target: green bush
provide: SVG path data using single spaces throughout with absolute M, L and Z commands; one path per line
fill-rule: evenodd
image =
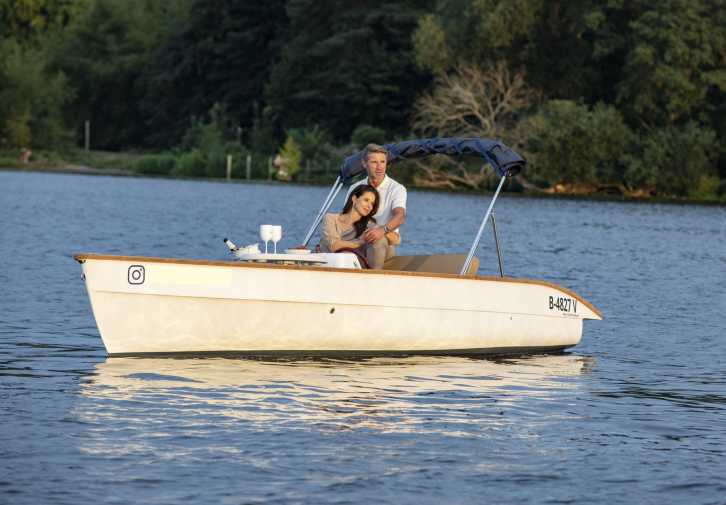
M 305 172 L 298 172 L 298 178 L 304 175 L 306 180 L 321 179 L 327 176 L 340 165 L 341 159 L 332 143 L 332 137 L 328 131 L 316 125 L 311 128 L 301 128 L 288 130 L 288 134 L 294 141 L 299 148 L 300 152 L 300 170 Z
M 712 130 L 700 127 L 694 122 L 679 127 L 673 126 L 655 130 L 641 139 L 636 155 L 631 162 L 625 175 L 626 184 L 633 187 L 648 185 L 655 187 L 660 195 L 685 196 L 705 191 L 717 191 L 713 184 L 708 182 L 710 177 L 715 176 L 715 158 L 718 152 L 715 134 Z M 705 185 L 698 189 L 701 184 Z
M 217 145 L 212 147 L 203 153 L 206 161 L 206 176 L 212 178 L 221 178 L 226 177 L 227 153 L 223 145 Z
M 192 124 L 183 136 L 180 147 L 185 150 L 197 148 L 204 150 L 210 149 L 216 146 L 222 146 L 225 142 L 225 133 L 229 128 L 230 119 L 228 117 L 224 106 L 217 103 L 215 103 L 209 111 L 208 116 L 206 120 L 195 119 Z
M 713 200 L 717 199 L 721 180 L 715 176 L 700 176 L 696 186 L 689 193 L 688 197 L 700 200 Z
M 527 150 L 531 155 L 531 173 L 550 184 L 560 183 L 611 184 L 620 184 L 627 161 L 627 153 L 632 143 L 633 136 L 631 131 L 624 122 L 622 116 L 615 108 L 599 103 L 591 110 L 584 106 L 570 101 L 554 100 L 546 103 L 538 113 L 528 120 L 528 126 L 532 132 L 527 142 Z
M 268 179 L 268 172 L 272 157 L 269 154 L 253 151 L 234 142 L 229 142 L 225 148 L 225 156 L 230 155 L 233 157 L 232 162 L 232 178 L 242 179 L 246 179 L 247 175 L 247 158 L 249 155 L 250 161 L 250 175 L 252 179 Z M 226 157 L 225 159 L 225 168 L 226 166 Z
M 61 73 L 54 73 L 48 70 L 47 54 L 41 49 L 23 46 L 13 39 L 0 40 L 0 147 L 5 148 L 31 147 L 36 148 L 57 147 L 70 142 L 72 134 L 63 126 L 62 113 L 63 107 L 71 100 L 73 93 L 66 77 Z
M 135 162 L 133 168 L 134 172 L 146 175 L 170 175 L 174 170 L 176 163 L 176 158 L 171 154 L 164 154 L 160 155 L 150 155 L 144 156 Z
M 188 177 L 206 177 L 206 160 L 200 151 L 196 149 L 182 154 L 179 158 L 172 172 L 172 175 Z
M 6 151 L 2 150 L 4 151 L 0 151 L 0 167 L 12 167 L 16 165 L 18 161 L 20 154 L 19 150 Z
M 726 179 L 721 179 L 718 187 L 716 191 L 718 197 L 722 199 L 726 199 Z
M 351 143 L 358 149 L 363 149 L 368 143 L 384 144 L 386 141 L 386 133 L 384 129 L 368 125 L 359 125 L 353 132 L 351 136 Z
M 316 125 L 311 128 L 297 128 L 288 130 L 288 136 L 292 137 L 299 147 L 303 161 L 312 161 L 324 154 L 325 151 L 329 149 L 331 139 L 331 135 L 326 130 Z
M 301 150 L 297 143 L 292 136 L 288 135 L 287 139 L 278 156 L 281 161 L 281 165 L 278 170 L 276 175 L 279 180 L 290 181 L 301 169 L 302 154 Z
M 233 155 L 232 178 L 246 179 L 247 175 L 247 158 L 249 155 L 250 163 L 250 175 L 252 179 L 266 179 L 273 176 L 274 173 L 267 174 L 270 171 L 272 158 L 269 154 L 253 151 L 245 148 L 238 147 L 237 151 L 230 150 L 229 153 Z

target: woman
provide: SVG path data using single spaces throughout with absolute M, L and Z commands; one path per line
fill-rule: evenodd
M 371 268 L 378 269 L 382 268 L 385 260 L 385 252 L 382 256 L 374 244 L 367 244 L 362 235 L 365 231 L 375 225 L 375 220 L 372 216 L 377 212 L 379 205 L 379 196 L 377 190 L 372 186 L 364 184 L 357 187 L 350 194 L 344 206 L 343 211 L 339 214 L 330 213 L 325 215 L 322 225 L 320 248 L 321 252 L 336 252 L 347 249 L 351 249 L 366 258 Z

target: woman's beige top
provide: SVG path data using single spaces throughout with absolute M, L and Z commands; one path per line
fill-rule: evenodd
M 338 218 L 341 214 L 328 213 L 324 217 L 322 222 L 320 248 L 321 252 L 332 252 L 331 245 L 337 240 L 352 241 L 357 238 L 355 228 L 352 224 L 348 225 L 341 224 Z M 371 219 L 368 224 L 368 228 L 376 225 Z

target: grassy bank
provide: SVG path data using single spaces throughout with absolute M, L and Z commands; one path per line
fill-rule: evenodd
M 19 151 L 0 151 L 0 170 L 44 171 L 96 175 L 110 175 L 181 178 L 190 179 L 217 180 L 226 178 L 226 156 L 215 160 L 208 160 L 193 153 L 173 153 L 86 151 L 79 148 L 60 151 L 38 151 L 33 153 L 28 162 L 20 161 Z M 626 192 L 614 191 L 610 188 L 602 190 L 593 189 L 585 190 L 580 187 L 539 190 L 524 180 L 509 180 L 503 190 L 511 195 L 533 196 L 540 198 L 571 199 L 660 203 L 689 203 L 726 205 L 726 196 L 711 192 L 685 197 L 676 197 L 648 194 L 641 191 L 630 194 Z M 269 157 L 257 156 L 257 161 L 250 156 L 249 171 L 246 156 L 242 160 L 233 158 L 231 178 L 238 181 L 277 181 Z M 307 167 L 299 172 L 292 183 L 328 185 L 334 180 L 338 167 Z M 408 169 L 396 166 L 393 176 L 405 183 L 407 187 L 421 190 L 479 194 L 487 190 L 441 189 L 417 185 Z M 209 167 L 211 161 L 217 166 Z

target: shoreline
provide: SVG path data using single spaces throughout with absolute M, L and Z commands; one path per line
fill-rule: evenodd
M 286 182 L 274 180 L 258 179 L 233 179 L 202 177 L 183 177 L 167 175 L 160 175 L 140 174 L 128 169 L 114 168 L 98 168 L 85 165 L 73 164 L 54 165 L 50 164 L 29 164 L 21 166 L 0 166 L 0 172 L 54 173 L 59 174 L 103 176 L 131 177 L 157 179 L 169 179 L 195 181 L 222 182 L 227 182 L 249 184 L 258 184 L 262 183 L 309 186 L 327 186 L 327 182 L 317 181 L 304 181 Z M 525 190 L 523 191 L 503 191 L 503 195 L 518 197 L 529 197 L 541 199 L 555 199 L 593 201 L 653 204 L 698 205 L 707 206 L 726 206 L 726 200 L 705 200 L 669 197 L 634 197 L 621 194 L 575 193 L 552 193 L 541 191 Z M 490 194 L 494 191 L 456 190 L 422 187 L 407 183 L 407 187 L 418 191 L 462 194 L 467 195 L 475 195 Z

